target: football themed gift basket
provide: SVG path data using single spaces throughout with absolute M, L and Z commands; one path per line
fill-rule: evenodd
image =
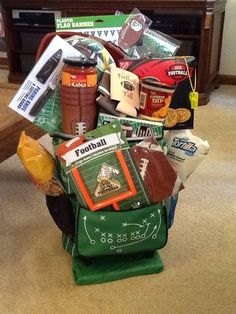
M 39 46 L 36 64 L 23 83 L 9 106 L 23 116 L 46 131 L 52 139 L 53 155 L 33 139 L 22 132 L 18 146 L 17 153 L 38 188 L 46 194 L 46 202 L 49 212 L 62 234 L 63 247 L 73 258 L 73 275 L 77 285 L 100 283 L 138 275 L 158 273 L 164 269 L 158 250 L 167 245 L 168 231 L 174 221 L 174 214 L 179 192 L 183 190 L 187 179 L 210 149 L 208 143 L 193 135 L 189 129 L 193 129 L 194 115 L 198 100 L 196 89 L 195 57 L 175 56 L 181 43 L 166 35 L 150 28 L 151 20 L 136 9 L 129 15 L 102 16 L 70 18 L 70 24 L 65 18 L 56 20 L 57 32 L 46 35 Z

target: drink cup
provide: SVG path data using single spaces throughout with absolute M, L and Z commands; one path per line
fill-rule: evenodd
M 73 87 L 61 85 L 61 100 L 62 122 L 63 132 L 68 134 L 75 135 L 80 135 L 84 133 L 94 129 L 96 127 L 97 111 L 96 100 L 97 86 L 87 87 Z

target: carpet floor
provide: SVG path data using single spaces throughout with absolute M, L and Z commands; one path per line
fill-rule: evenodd
M 122 314 L 174 314 L 179 313 L 198 314 L 233 314 L 236 310 L 236 242 L 235 229 L 236 207 L 236 86 L 222 86 L 211 94 L 210 103 L 196 111 L 195 127 L 193 133 L 208 141 L 210 145 L 210 152 L 194 174 L 190 177 L 186 187 L 180 194 L 174 224 L 170 231 L 168 244 L 160 252 L 165 268 L 161 274 L 135 277 L 98 285 L 76 286 L 72 276 L 72 258 L 62 249 L 60 232 L 52 221 L 45 204 L 44 195 L 35 188 L 16 155 L 0 164 L 0 198 L 1 202 L 0 223 L 0 313 L 28 314 L 37 313 Z M 39 141 L 50 149 L 50 138 L 46 135 Z

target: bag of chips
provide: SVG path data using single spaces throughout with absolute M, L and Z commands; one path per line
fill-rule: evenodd
M 167 144 L 168 148 L 167 157 L 173 167 L 181 179 L 184 184 L 190 175 L 194 172 L 197 167 L 207 154 L 209 150 L 209 146 L 208 142 L 203 140 L 198 137 L 193 135 L 190 130 L 178 130 L 174 131 L 169 131 L 165 137 Z
M 21 134 L 20 139 L 17 150 L 17 154 L 21 161 L 24 166 L 39 189 L 43 191 L 48 195 L 53 195 L 51 196 L 59 195 L 64 193 L 62 189 L 55 179 L 54 177 L 55 167 L 55 163 L 53 158 L 51 154 L 38 142 L 25 134 L 25 130 Z

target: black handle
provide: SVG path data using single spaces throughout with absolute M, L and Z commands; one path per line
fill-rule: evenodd
M 38 114 L 41 110 L 45 104 L 48 98 L 50 97 L 54 90 L 51 88 L 47 88 L 46 90 L 39 98 L 33 106 L 30 111 L 29 114 L 33 116 L 37 116 Z

